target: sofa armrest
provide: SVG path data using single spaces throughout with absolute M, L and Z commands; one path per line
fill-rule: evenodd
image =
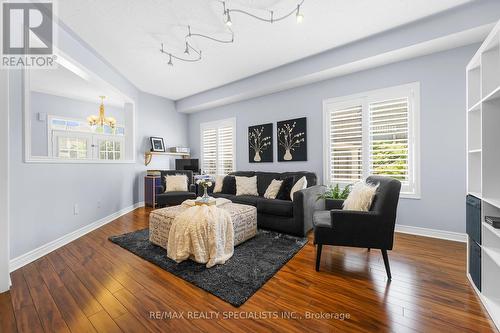
M 336 209 L 340 210 L 343 206 L 344 200 L 338 199 L 325 199 L 325 210 L 329 210 Z
M 189 192 L 196 193 L 197 193 L 197 185 L 195 184 L 190 184 L 189 187 Z
M 326 191 L 326 187 L 321 185 L 317 185 L 295 192 L 293 198 L 293 208 L 294 216 L 297 226 L 297 235 L 306 236 L 308 231 L 313 228 L 313 215 L 315 211 L 321 210 L 325 210 L 325 200 L 322 199 L 318 200 L 318 195 L 322 194 Z

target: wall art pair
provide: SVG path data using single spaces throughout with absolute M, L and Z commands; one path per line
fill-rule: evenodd
M 277 122 L 277 132 L 276 141 L 278 145 L 278 162 L 299 161 L 307 161 L 307 117 Z M 258 125 L 248 127 L 249 163 L 258 163 L 273 162 L 274 153 L 273 134 L 273 123 Z

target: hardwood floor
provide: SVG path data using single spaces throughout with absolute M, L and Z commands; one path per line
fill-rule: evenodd
M 372 250 L 324 246 L 320 272 L 314 271 L 315 253 L 311 236 L 308 244 L 240 308 L 235 308 L 212 295 L 130 253 L 107 240 L 108 236 L 129 232 L 147 227 L 149 210 L 140 208 L 12 273 L 12 291 L 0 295 L 0 332 L 203 332 L 207 331 L 224 332 L 272 331 L 301 332 L 497 332 L 465 277 L 465 244 L 403 234 L 396 234 L 395 248 L 389 254 L 393 276 L 392 282 L 388 283 L 380 250 Z

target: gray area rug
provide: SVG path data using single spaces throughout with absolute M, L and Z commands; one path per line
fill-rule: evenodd
M 134 232 L 110 237 L 109 240 L 113 242 L 146 260 L 220 298 L 236 307 L 241 306 L 296 254 L 307 242 L 307 238 L 300 238 L 269 231 L 259 230 L 255 237 L 236 247 L 232 258 L 227 261 L 224 265 L 220 265 L 207 269 L 204 264 L 199 264 L 189 260 L 178 264 L 174 261 L 168 258 L 166 250 L 149 242 L 149 228 Z

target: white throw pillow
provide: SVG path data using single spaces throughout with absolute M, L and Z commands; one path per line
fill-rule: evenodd
M 283 182 L 283 180 L 272 180 L 272 181 L 268 187 L 267 188 L 264 194 L 264 198 L 273 199 L 275 199 L 280 189 Z
M 166 188 L 165 192 L 184 191 L 188 191 L 187 180 L 188 182 L 187 176 L 185 175 L 176 175 L 172 176 L 168 174 L 165 178 L 166 184 Z
M 215 181 L 215 185 L 213 191 L 213 193 L 221 193 L 222 191 L 223 181 L 225 177 L 226 176 L 216 176 Z
M 367 184 L 364 180 L 355 184 L 352 188 L 350 193 L 347 198 L 343 204 L 343 210 L 364 211 L 369 211 L 370 208 L 378 187 L 378 185 Z
M 293 202 L 293 197 L 295 192 L 302 190 L 307 188 L 307 180 L 305 176 L 303 176 L 295 183 L 290 192 L 290 197 Z
M 258 196 L 257 183 L 257 176 L 249 177 L 237 176 L 235 177 L 236 181 L 236 195 L 238 196 L 243 195 L 247 195 Z

